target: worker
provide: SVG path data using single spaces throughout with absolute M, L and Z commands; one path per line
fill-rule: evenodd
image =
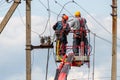
M 68 42 L 67 40 L 67 36 L 70 30 L 69 23 L 68 25 L 67 21 L 69 17 L 65 14 L 62 15 L 62 20 L 57 22 L 53 27 L 54 31 L 55 29 L 56 35 L 56 40 L 60 40 L 60 55 L 63 55 L 64 56 L 66 52 L 66 46 Z
M 73 30 L 73 51 L 75 55 L 75 56 L 79 56 L 79 49 L 81 42 L 81 41 L 85 41 L 84 42 L 86 46 L 88 42 L 86 36 L 86 31 L 85 33 L 86 27 L 86 19 L 81 17 L 81 15 L 80 11 L 76 11 L 74 15 L 75 15 L 75 17 L 71 23 L 70 24 L 71 30 Z M 84 50 L 84 54 L 85 52 L 87 55 L 87 50 Z M 85 47 L 83 48 L 85 49 Z

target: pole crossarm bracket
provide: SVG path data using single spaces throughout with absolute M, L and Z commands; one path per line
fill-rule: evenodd
M 44 49 L 53 48 L 53 44 L 49 44 L 51 45 L 41 45 L 35 46 L 31 45 L 31 49 L 33 50 L 34 49 Z

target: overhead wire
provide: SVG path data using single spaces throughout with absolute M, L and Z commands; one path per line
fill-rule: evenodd
M 17 9 L 20 19 L 24 26 L 26 26 L 21 14 L 20 10 L 19 9 L 18 7 Z M 38 35 L 38 36 L 41 35 L 37 32 L 32 30 L 30 31 Z
M 112 42 L 102 37 L 100 37 L 100 36 L 96 34 L 96 37 L 108 43 L 112 44 Z M 91 30 L 90 33 L 94 35 L 94 34 Z M 120 45 L 118 45 L 116 46 L 120 48 Z
M 59 14 L 60 14 L 63 9 L 67 11 L 71 16 L 72 17 L 73 17 L 72 13 L 65 8 L 66 5 L 70 3 L 72 3 L 72 1 L 69 1 L 63 5 L 62 5 L 55 0 L 55 4 L 56 2 L 59 6 L 63 7 L 62 8 Z
M 112 44 L 112 42 L 102 37 L 101 37 L 94 33 L 95 32 L 90 31 L 90 33 L 94 35 L 95 34 L 97 38 L 101 38 L 99 39 L 103 40 L 108 43 Z
M 112 33 L 110 32 L 100 23 L 87 11 L 76 2 L 73 0 L 72 1 L 72 2 L 79 6 L 80 8 L 84 10 L 87 14 L 93 18 L 96 22 L 97 23 L 106 31 L 110 34 Z M 96 35 L 97 37 L 103 39 L 104 41 L 108 41 L 106 42 L 113 43 L 103 38 Z M 69 2 L 64 5 L 61 10 L 59 14 L 60 14 L 63 9 L 64 9 L 65 5 L 66 5 L 71 2 L 70 0 Z M 54 3 L 59 3 L 55 0 L 54 1 L 56 2 Z M 61 4 L 58 5 L 63 6 Z M 119 39 L 118 37 L 117 39 Z M 58 14 L 58 16 L 59 16 L 59 15 Z M 119 45 L 118 44 L 118 46 L 119 46 Z
M 109 44 L 113 43 L 108 40 L 101 37 L 97 35 L 95 36 L 105 41 L 106 42 L 111 43 Z M 21 20 L 23 22 L 24 26 L 25 24 L 21 16 L 20 10 L 18 8 L 18 10 Z M 37 34 L 37 35 L 41 35 L 40 34 L 34 31 L 31 31 Z M 93 35 L 94 33 L 90 31 Z M 89 14 L 86 10 L 85 11 Z M 40 0 L 38 1 L 42 2 Z M 46 5 L 45 7 L 47 8 Z M 55 1 L 56 1 L 57 0 L 55 0 Z M 44 4 L 43 3 L 43 5 L 44 5 Z M 118 46 L 119 46 L 119 45 L 118 44 Z
M 94 22 L 95 20 L 96 22 L 97 23 L 106 31 L 110 34 L 111 34 L 111 32 L 107 30 L 104 26 L 95 19 L 90 13 L 81 6 L 76 2 L 75 1 L 73 2 L 77 5 L 83 10 L 92 18 L 93 18 Z
M 89 15 L 94 21 L 98 24 L 107 32 L 111 35 L 112 33 L 109 31 L 98 21 L 86 10 L 76 2 L 73 0 L 73 2 L 77 5 Z M 117 37 L 118 40 L 120 40 L 120 38 Z
M 48 2 L 48 12 L 49 22 L 48 21 L 49 25 L 50 36 L 51 34 L 51 26 L 50 28 L 51 24 L 50 22 L 51 14 L 50 10 L 50 6 L 49 2 L 50 4 L 49 0 L 47 0 Z
M 73 16 L 65 7 L 66 5 L 72 2 L 73 1 L 69 1 L 63 5 L 62 5 L 55 0 L 55 4 L 56 3 L 60 6 L 62 7 L 57 17 L 57 21 L 58 21 L 58 17 L 59 17 L 63 9 L 67 11 L 71 16 Z
M 45 28 L 41 34 L 40 32 L 40 36 L 44 34 L 48 26 L 48 24 L 50 21 L 50 14 L 51 16 L 50 11 L 50 10 L 49 6 L 50 8 L 49 4 L 49 0 L 47 0 L 48 2 L 48 8 L 39 0 L 40 3 L 47 9 L 48 13 L 48 18 L 46 23 Z
M 111 44 L 113 42 L 110 42 L 110 41 L 103 38 L 97 35 L 95 36 Z M 37 35 L 41 35 L 39 33 L 32 31 L 33 32 L 39 34 Z M 49 9 L 48 8 L 48 10 L 49 10 Z
M 103 30 L 105 30 L 109 33 L 111 34 L 111 32 L 110 32 L 105 28 L 104 27 L 104 26 L 99 23 L 93 16 L 92 18 L 101 26 L 103 26 L 101 27 L 105 29 Z M 111 42 L 99 36 L 96 36 L 99 38 L 110 43 L 111 43 Z M 64 5 L 60 12 L 58 16 L 59 16 L 64 7 Z M 83 9 L 84 9 L 84 8 L 83 7 Z M 90 16 L 91 16 L 91 15 L 90 14 Z M 58 21 L 58 18 L 57 19 Z M 93 75 L 94 75 L 94 74 L 93 73 Z M 94 79 L 94 78 L 93 77 L 93 79 Z
M 48 71 L 49 59 L 49 47 L 48 49 L 48 54 L 47 58 L 46 71 L 46 75 L 45 80 L 47 80 Z M 48 22 L 50 21 L 50 17 L 51 15 L 49 9 L 50 11 L 49 0 L 47 0 L 48 6 Z M 48 23 L 46 25 L 47 26 Z
M 43 2 L 40 1 L 42 0 L 38 0 L 43 6 L 48 12 L 48 9 Z M 59 15 L 57 13 L 51 10 L 49 10 L 50 12 L 56 15 Z
M 19 8 L 17 8 L 20 19 L 24 26 L 26 26 L 25 23 L 25 21 L 23 19 L 20 11 Z M 35 33 L 36 35 L 40 36 L 40 33 L 37 32 L 31 29 L 31 32 Z M 51 37 L 52 37 L 52 36 L 51 35 Z

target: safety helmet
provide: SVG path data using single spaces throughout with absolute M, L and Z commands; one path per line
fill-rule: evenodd
M 76 11 L 75 14 L 75 16 L 81 16 L 81 15 L 80 11 Z
M 67 21 L 69 17 L 65 14 L 63 14 L 62 18 Z

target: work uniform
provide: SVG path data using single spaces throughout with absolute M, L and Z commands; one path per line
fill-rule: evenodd
M 63 49 L 61 51 L 63 55 L 66 53 L 66 44 L 68 43 L 67 38 L 67 36 L 70 30 L 69 24 L 65 22 L 59 21 L 53 26 L 53 28 L 56 32 L 56 39 L 59 40 L 60 40 L 61 49 Z
M 73 51 L 76 56 L 80 55 L 79 54 L 79 50 L 81 40 L 82 42 L 83 40 L 86 46 L 88 43 L 86 36 L 86 31 L 85 33 L 86 27 L 86 19 L 84 18 L 78 17 L 80 18 L 74 18 L 74 19 L 71 23 L 70 25 L 73 31 Z

